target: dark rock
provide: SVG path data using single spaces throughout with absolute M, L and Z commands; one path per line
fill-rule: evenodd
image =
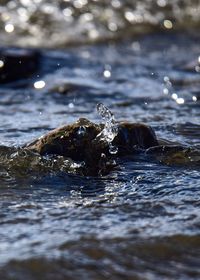
M 91 148 L 92 142 L 100 131 L 101 131 L 100 126 L 95 124 L 85 119 L 82 118 L 73 124 L 64 126 L 51 131 L 45 135 L 31 143 L 25 146 L 27 148 L 33 150 L 37 152 L 42 155 L 49 154 L 55 154 L 64 156 L 69 157 L 75 160 L 81 161 L 85 159 L 87 150 L 87 153 L 90 146 Z
M 142 149 L 146 149 L 150 147 L 157 146 L 158 146 L 158 142 L 156 138 L 156 136 L 152 128 L 143 124 L 139 123 L 129 123 L 125 122 L 119 124 L 118 133 L 113 142 L 113 146 L 114 145 L 118 146 L 119 154 L 129 154 L 130 152 L 133 148 L 135 146 Z
M 110 145 L 107 141 L 97 137 L 103 129 L 105 125 L 99 124 L 99 125 L 82 118 L 73 124 L 61 127 L 49 132 L 45 135 L 31 143 L 24 146 L 24 148 L 37 152 L 41 155 L 46 155 L 51 154 L 64 156 L 78 162 L 84 162 L 87 170 L 87 174 L 97 175 L 100 172 L 105 174 L 113 165 L 110 159 L 124 155 L 130 155 L 136 146 L 143 149 L 158 145 L 155 134 L 151 128 L 143 124 L 139 124 L 119 123 L 118 133 L 111 145 L 117 146 L 118 152 L 114 155 L 110 154 L 109 149 Z
M 171 146 L 162 146 L 152 147 L 146 150 L 146 154 L 151 155 L 160 162 L 167 165 L 172 166 L 196 167 L 200 168 L 200 150 L 198 149 L 177 145 Z
M 26 78 L 28 77 L 38 70 L 39 64 L 40 53 L 38 51 L 34 50 L 18 48 L 12 48 L 8 49 L 4 49 L 0 50 L 0 59 L 1 63 L 0 72 L 0 83 L 7 83 Z

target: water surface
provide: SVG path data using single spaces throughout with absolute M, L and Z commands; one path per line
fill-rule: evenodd
M 1 159 L 0 172 L 0 267 L 0 279 L 77 279 L 183 279 L 199 279 L 200 275 L 199 265 L 200 253 L 200 180 L 199 165 L 191 167 L 168 166 L 160 163 L 143 154 L 138 154 L 118 160 L 118 166 L 109 175 L 97 178 L 93 177 L 83 177 L 64 172 L 62 168 L 52 169 L 47 159 L 44 170 L 41 165 L 35 170 L 27 169 L 15 160 L 8 165 Z M 200 148 L 200 116 L 199 105 L 200 95 L 199 90 L 200 78 L 198 68 L 199 47 L 200 39 L 198 35 L 185 32 L 169 32 L 163 34 L 159 32 L 138 37 L 132 37 L 127 40 L 116 43 L 107 43 L 95 45 L 73 47 L 61 50 L 42 50 L 41 68 L 32 78 L 0 86 L 0 111 L 1 115 L 0 134 L 0 143 L 10 147 L 22 145 L 58 126 L 73 122 L 82 116 L 96 122 L 101 121 L 96 111 L 96 104 L 102 102 L 111 109 L 117 121 L 143 122 L 152 126 L 158 137 L 170 140 L 191 147 Z M 45 82 L 45 87 L 36 90 L 34 83 L 41 80 Z M 195 61 L 190 70 L 186 67 L 191 61 Z

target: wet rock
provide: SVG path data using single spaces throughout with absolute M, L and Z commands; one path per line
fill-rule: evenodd
M 75 160 L 81 161 L 85 159 L 86 155 L 86 151 L 91 147 L 92 142 L 101 130 L 100 126 L 95 124 L 85 119 L 82 118 L 73 124 L 64 126 L 51 131 L 45 135 L 38 139 L 32 143 L 26 145 L 26 148 L 33 150 L 37 152 L 42 155 L 49 154 L 55 154 L 69 157 Z
M 143 124 L 139 123 L 131 123 L 123 122 L 125 123 L 120 123 L 118 129 L 118 134 L 115 138 L 112 145 L 116 145 L 118 148 L 119 154 L 129 154 L 133 148 L 134 147 L 145 149 L 150 148 L 148 147 L 158 146 L 158 142 L 155 133 L 152 128 Z
M 38 139 L 32 143 L 24 146 L 27 149 L 37 152 L 41 155 L 57 155 L 64 156 L 78 162 L 84 162 L 85 168 L 85 174 L 97 174 L 99 169 L 101 154 L 104 150 L 103 145 L 97 145 L 92 142 L 98 134 L 99 134 L 101 130 L 101 126 L 95 124 L 85 119 L 82 118 L 73 124 L 64 126 L 51 131 L 42 137 Z
M 99 136 L 104 128 L 104 124 L 96 124 L 86 119 L 82 118 L 73 124 L 61 127 L 49 132 L 45 135 L 31 143 L 24 146 L 24 148 L 37 152 L 41 155 L 46 155 L 51 154 L 63 156 L 70 158 L 75 161 L 80 162 L 84 162 L 85 166 L 85 173 L 91 175 L 97 175 L 100 173 L 106 174 L 114 165 L 112 159 L 123 155 L 129 155 L 136 148 L 146 149 L 150 147 L 158 145 L 158 143 L 155 134 L 151 128 L 143 124 L 118 123 L 118 133 L 112 142 L 113 145 L 118 149 L 114 156 L 110 151 L 110 142 L 103 139 Z
M 38 51 L 34 50 L 18 48 L 11 48 L 9 49 L 4 49 L 0 50 L 0 83 L 7 83 L 26 78 L 28 77 L 38 70 L 39 64 L 40 53 Z
M 200 150 L 193 148 L 176 145 L 174 146 L 162 146 L 152 147 L 146 150 L 146 154 L 153 155 L 153 157 L 157 159 L 160 162 L 167 165 L 172 166 L 196 167 L 200 167 Z

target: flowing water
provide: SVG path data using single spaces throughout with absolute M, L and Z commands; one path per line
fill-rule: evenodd
M 195 28 L 199 26 L 200 12 L 200 1 L 122 1 L 118 0 L 108 1 L 54 1 L 37 0 L 5 1 L 0 4 L 1 28 L 1 45 L 28 45 L 40 47 L 41 55 L 40 69 L 31 78 L 17 81 L 9 84 L 0 85 L 0 112 L 1 116 L 0 131 L 0 243 L 0 279 L 149 279 L 200 279 L 200 171 L 199 160 L 196 165 L 168 166 L 161 163 L 144 154 L 135 154 L 117 160 L 117 167 L 106 176 L 96 177 L 82 177 L 75 174 L 76 166 L 61 157 L 41 157 L 17 148 L 56 127 L 73 122 L 82 116 L 98 123 L 104 121 L 106 129 L 98 136 L 111 143 L 117 131 L 116 122 L 125 120 L 131 122 L 142 122 L 152 126 L 158 137 L 200 150 L 200 80 L 199 55 L 200 37 Z M 117 153 L 116 147 L 110 146 L 111 153 Z M 103 102 L 111 111 L 104 111 Z M 49 50 L 42 48 L 48 46 L 55 47 Z M 78 132 L 84 134 L 84 127 Z M 109 39 L 118 39 L 115 43 Z M 65 172 L 71 168 L 73 172 Z M 97 44 L 82 44 L 94 42 Z

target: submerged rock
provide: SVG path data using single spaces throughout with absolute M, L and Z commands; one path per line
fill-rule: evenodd
M 167 165 L 172 166 L 196 167 L 200 167 L 200 150 L 193 148 L 181 146 L 180 145 L 164 146 L 160 146 L 152 147 L 147 150 L 146 149 L 146 154 L 153 155 L 153 157 L 157 159 L 160 162 Z

